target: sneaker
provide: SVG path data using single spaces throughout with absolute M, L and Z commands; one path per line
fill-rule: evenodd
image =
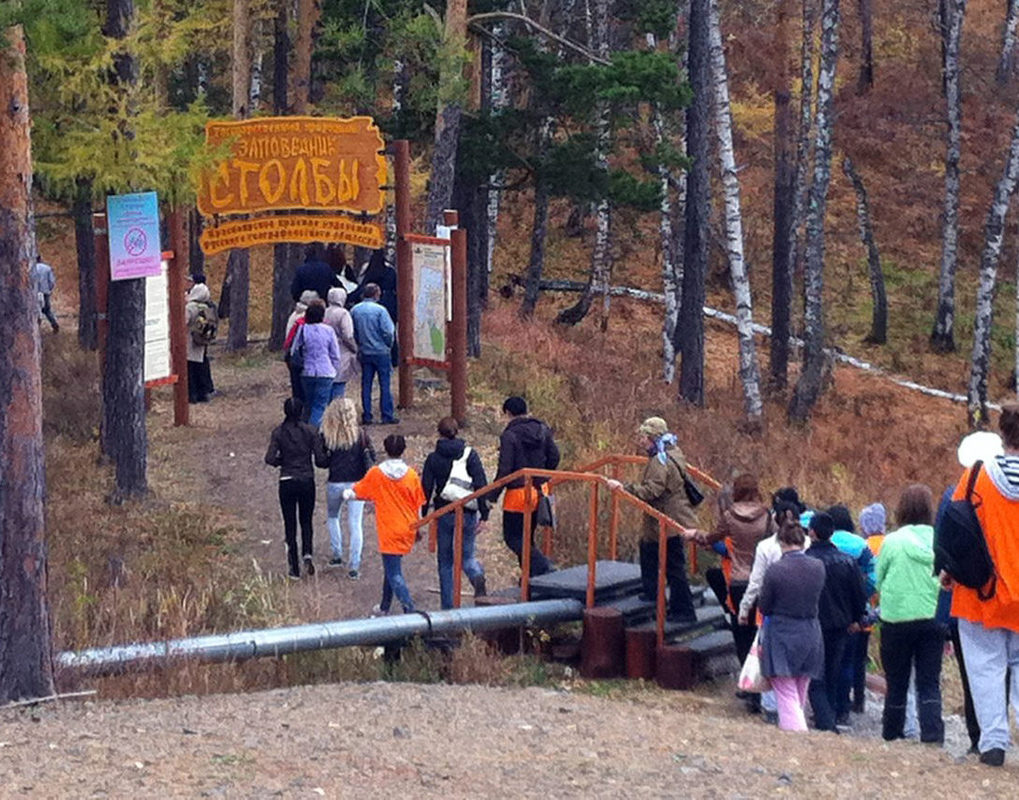
M 305 557 L 304 562 L 306 574 L 309 576 L 315 576 L 315 568 L 314 563 L 311 557 Z
M 778 715 L 776 711 L 770 711 L 764 710 L 762 713 L 762 717 L 763 721 L 767 724 L 774 725 L 778 725 Z
M 400 423 L 400 419 L 395 417 L 391 418 L 383 418 L 381 425 L 395 425 Z
M 840 727 L 850 727 L 850 711 L 845 711 L 837 714 L 836 725 Z
M 981 753 L 979 757 L 980 762 L 986 765 L 994 767 L 1002 767 L 1005 760 L 1005 751 L 1001 748 L 994 748 Z
M 332 567 L 341 567 L 344 563 L 342 557 L 334 557 L 328 562 L 327 566 Z
M 351 580 L 357 580 L 361 577 L 358 569 L 351 569 L 348 573 L 348 578 Z
M 380 617 L 389 615 L 389 610 L 383 610 L 379 604 L 376 604 L 372 609 L 371 613 L 371 617 Z
M 364 426 L 373 424 L 373 419 L 369 416 L 363 416 L 362 419 L 361 424 Z
M 298 573 L 290 572 L 288 575 L 289 580 L 293 581 L 297 581 L 301 580 L 301 576 L 299 572 Z

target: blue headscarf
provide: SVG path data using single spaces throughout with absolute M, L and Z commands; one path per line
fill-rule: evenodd
M 667 463 L 668 457 L 666 453 L 667 448 L 678 445 L 678 439 L 673 433 L 668 432 L 658 437 L 655 442 L 653 454 L 656 454 L 659 461 L 663 465 Z

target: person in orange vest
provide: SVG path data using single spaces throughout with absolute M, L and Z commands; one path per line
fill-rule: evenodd
M 983 601 L 977 590 L 958 583 L 943 568 L 940 573 L 942 588 L 952 591 L 951 615 L 958 619 L 958 630 L 980 733 L 979 745 L 980 761 L 986 765 L 998 767 L 1003 765 L 1010 738 L 1005 680 L 1011 667 L 1011 704 L 1019 716 L 1019 403 L 1003 405 L 999 422 L 1005 453 L 968 468 L 955 488 L 953 500 L 965 499 L 971 473 L 978 468 L 973 493 L 980 500 L 973 505 L 997 576 L 993 595 Z
M 410 552 L 422 532 L 411 527 L 419 517 L 419 512 L 426 500 L 417 472 L 401 459 L 407 445 L 404 436 L 391 433 L 382 443 L 388 459 L 370 469 L 364 477 L 343 493 L 346 500 L 357 499 L 371 501 L 374 505 L 379 549 L 382 557 L 384 573 L 381 603 L 373 609 L 373 614 L 388 615 L 394 594 L 402 604 L 404 613 L 412 613 L 415 609 L 410 592 L 402 572 L 402 557 Z
M 526 399 L 512 395 L 503 402 L 502 411 L 508 422 L 501 436 L 496 481 L 523 468 L 554 470 L 559 466 L 560 454 L 549 425 L 529 415 Z M 536 513 L 541 487 L 547 482 L 546 478 L 534 477 L 531 492 L 526 491 L 524 478 L 518 478 L 507 485 L 503 500 L 503 541 L 515 555 L 522 567 L 523 542 L 525 514 L 531 514 L 531 550 L 530 577 L 554 571 L 552 564 L 536 545 L 534 536 L 538 526 Z M 502 489 L 497 489 L 489 497 L 489 502 L 494 503 Z

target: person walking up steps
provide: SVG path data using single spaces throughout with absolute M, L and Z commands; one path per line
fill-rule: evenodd
M 425 495 L 437 510 L 482 488 L 488 483 L 478 452 L 457 437 L 458 425 L 454 417 L 445 417 L 438 424 L 439 439 L 433 452 L 426 459 L 422 474 L 422 482 Z M 473 586 L 475 597 L 483 596 L 487 593 L 484 569 L 475 556 L 475 537 L 486 530 L 489 512 L 487 499 L 483 496 L 465 506 L 463 517 L 462 568 Z M 451 512 L 439 518 L 437 528 L 438 549 L 437 560 L 442 609 L 454 608 L 455 514 Z M 427 500 L 421 514 L 428 514 Z
M 302 577 L 296 539 L 298 518 L 301 526 L 301 552 L 307 576 L 314 575 L 313 552 L 313 514 L 315 502 L 315 487 L 313 459 L 318 463 L 325 461 L 325 455 L 321 448 L 321 440 L 316 430 L 302 420 L 303 403 L 295 398 L 288 398 L 284 403 L 284 422 L 272 431 L 265 461 L 268 465 L 280 468 L 279 489 L 279 500 L 284 523 L 284 531 L 290 578 L 295 579 Z
M 415 610 L 410 592 L 402 572 L 402 557 L 409 553 L 421 533 L 411 526 L 419 517 L 419 512 L 426 500 L 418 474 L 401 459 L 407 445 L 404 436 L 391 433 L 382 443 L 388 458 L 380 464 L 371 468 L 365 476 L 343 495 L 346 500 L 360 499 L 374 503 L 378 542 L 383 564 L 384 573 L 381 602 L 372 612 L 384 615 L 389 613 L 393 596 L 399 600 L 406 614 Z
M 324 459 L 316 465 L 329 470 L 327 489 L 327 527 L 329 532 L 332 556 L 329 566 L 338 568 L 344 564 L 340 514 L 342 505 L 346 505 L 349 542 L 347 552 L 349 568 L 348 577 L 353 580 L 359 579 L 363 540 L 362 526 L 364 502 L 360 500 L 343 500 L 343 494 L 366 475 L 377 458 L 368 434 L 359 426 L 356 405 L 348 398 L 338 398 L 328 406 L 322 419 L 321 435 Z

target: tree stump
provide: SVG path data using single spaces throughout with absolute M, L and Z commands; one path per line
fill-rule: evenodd
M 651 680 L 655 677 L 656 663 L 657 638 L 655 630 L 628 629 L 625 633 L 626 667 L 626 678 Z
M 692 689 L 696 681 L 695 662 L 695 653 L 687 647 L 676 645 L 665 645 L 657 650 L 656 657 L 656 679 L 661 688 L 677 690 L 687 690 Z
M 581 660 L 580 673 L 585 678 L 614 678 L 624 675 L 625 657 L 625 639 L 623 613 L 617 609 L 609 607 L 585 609 L 583 620 L 583 636 L 581 646 Z

